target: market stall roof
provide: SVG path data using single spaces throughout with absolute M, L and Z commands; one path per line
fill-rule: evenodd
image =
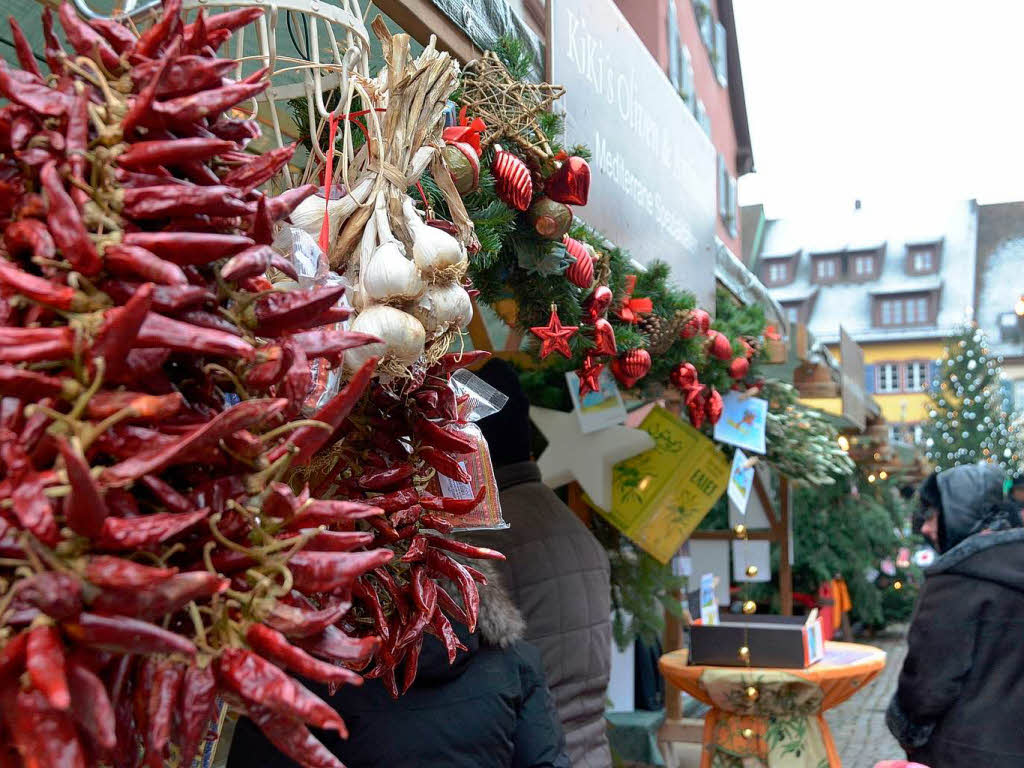
M 720 241 L 716 239 L 716 255 L 715 274 L 718 281 L 738 299 L 746 305 L 758 304 L 764 308 L 768 323 L 783 329 L 786 325 L 785 315 L 779 303 L 769 294 L 768 290 L 752 272 Z

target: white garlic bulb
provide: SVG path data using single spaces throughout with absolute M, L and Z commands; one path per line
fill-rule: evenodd
M 467 256 L 461 244 L 452 236 L 446 232 L 426 224 L 415 211 L 411 199 L 407 198 L 402 206 L 408 227 L 413 239 L 413 259 L 425 277 L 430 277 L 436 272 L 453 267 L 459 267 L 467 263 Z
M 344 361 L 347 369 L 354 371 L 361 367 L 370 357 L 377 356 L 398 364 L 407 366 L 413 363 L 423 354 L 425 342 L 425 332 L 422 324 L 413 316 L 399 309 L 385 305 L 372 305 L 357 315 L 351 324 L 350 330 L 354 332 L 366 333 L 381 339 L 382 343 L 370 344 L 345 351 Z
M 369 264 L 363 268 L 361 279 L 365 303 L 415 299 L 422 293 L 424 286 L 416 265 L 404 256 L 396 243 L 386 242 L 376 248 L 369 259 Z
M 468 293 L 459 285 L 455 283 L 440 285 L 433 285 L 427 288 L 412 309 L 413 314 L 423 325 L 427 334 L 431 338 L 453 329 L 460 329 L 469 323 L 473 315 L 472 301 Z
M 328 200 L 318 194 L 311 195 L 301 202 L 292 212 L 289 217 L 293 225 L 314 236 L 319 236 L 325 216 L 329 215 L 330 224 L 329 235 L 331 242 L 336 237 L 341 225 L 358 207 L 366 201 L 372 186 L 368 181 L 364 180 L 352 190 L 350 194 L 335 196 Z

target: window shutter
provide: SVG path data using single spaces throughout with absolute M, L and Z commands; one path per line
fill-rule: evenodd
M 729 193 L 728 184 L 728 175 L 723 155 L 718 155 L 717 159 L 718 163 L 718 206 L 719 216 L 724 219 L 728 210 L 728 197 Z
M 737 201 L 737 180 L 729 174 L 728 179 L 729 200 L 728 211 L 728 229 L 731 236 L 735 238 L 738 234 L 738 217 L 737 212 L 738 208 Z
M 933 386 L 933 382 L 937 379 L 939 365 L 934 361 L 929 361 L 927 367 L 928 381 L 924 383 L 926 391 L 933 392 L 938 388 Z
M 728 82 L 727 39 L 727 33 L 725 27 L 719 21 L 715 20 L 715 45 L 714 56 L 716 76 L 719 82 L 722 86 L 726 86 Z
M 675 0 L 669 0 L 667 15 L 667 24 L 669 79 L 678 92 L 681 86 L 680 57 L 679 52 L 680 40 Z
M 876 391 L 876 365 L 865 365 L 865 391 L 869 394 L 874 394 Z
M 686 44 L 681 44 L 682 60 L 681 84 L 684 98 L 689 105 L 693 106 L 695 102 L 695 88 L 694 75 L 691 56 Z
M 699 0 L 695 5 L 699 17 L 701 38 L 707 50 L 709 56 L 712 56 L 714 51 L 714 25 L 715 21 L 712 15 L 710 7 L 706 0 Z

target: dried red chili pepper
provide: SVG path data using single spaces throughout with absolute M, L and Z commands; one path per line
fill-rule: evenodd
M 84 206 L 92 199 L 84 187 L 85 183 L 86 153 L 89 141 L 89 116 L 88 112 L 89 96 L 83 91 L 74 95 L 69 111 L 65 134 L 66 154 L 71 178 L 74 183 L 71 190 L 71 196 L 77 206 Z
M 77 616 L 82 607 L 82 588 L 80 580 L 71 574 L 51 571 L 43 571 L 21 582 L 17 594 L 17 601 L 37 609 L 56 621 L 61 621 Z
M 164 764 L 164 753 L 170 740 L 172 725 L 185 670 L 184 666 L 166 659 L 160 659 L 155 666 L 152 686 L 149 691 L 147 713 L 147 728 L 144 739 L 148 761 L 153 768 L 161 768 Z
M 329 626 L 334 624 L 348 609 L 347 605 L 330 606 L 316 610 L 308 610 L 279 602 L 274 607 L 271 612 L 263 621 L 266 625 L 290 638 L 309 638 L 317 636 Z
M 44 57 L 51 72 L 56 75 L 60 75 L 64 73 L 63 61 L 67 56 L 54 33 L 52 12 L 47 7 L 42 14 L 42 25 L 44 37 Z
M 293 717 L 320 728 L 335 730 L 343 737 L 347 737 L 347 730 L 340 716 L 328 705 L 272 664 L 252 652 L 238 648 L 226 648 L 215 662 L 215 672 L 222 685 L 249 702 L 266 707 L 282 715 Z
M 241 336 L 241 331 L 232 323 L 224 317 L 204 310 L 194 309 L 191 309 L 176 313 L 176 319 L 194 326 L 222 331 L 232 335 Z
M 114 710 L 104 684 L 94 672 L 82 664 L 72 661 L 68 665 L 67 674 L 71 700 L 71 714 L 78 724 L 102 750 L 111 750 L 115 748 L 117 741 Z
M 467 650 L 466 646 L 461 642 L 447 617 L 439 610 L 431 616 L 430 626 L 435 633 L 440 637 L 446 649 L 448 656 L 449 664 L 453 664 L 459 650 Z
M 205 508 L 184 514 L 170 513 L 159 513 L 133 518 L 106 518 L 100 535 L 97 539 L 97 545 L 107 549 L 128 550 L 142 548 L 163 542 L 187 530 L 209 515 L 209 509 Z
M 138 38 L 132 52 L 136 56 L 152 58 L 158 53 L 168 40 L 179 40 L 177 33 L 181 24 L 181 0 L 164 0 L 162 15 L 155 23 Z
M 63 631 L 76 642 L 89 647 L 118 652 L 138 654 L 181 653 L 191 657 L 196 655 L 197 650 L 191 641 L 181 635 L 174 633 L 148 622 L 120 616 L 104 616 L 83 612 L 72 622 L 63 624 Z
M 471 437 L 451 431 L 434 422 L 421 418 L 416 424 L 416 433 L 424 443 L 436 448 L 458 454 L 467 454 L 476 452 L 476 446 L 474 441 Z
M 222 355 L 249 360 L 255 358 L 255 351 L 252 346 L 240 338 L 225 332 L 199 327 L 150 312 L 141 327 L 137 340 L 137 347 L 165 347 L 175 351 L 198 354 Z
M 160 97 L 176 96 L 221 85 L 223 80 L 237 65 L 232 59 L 218 59 L 194 55 L 184 55 L 175 59 L 165 71 L 156 95 Z M 138 83 L 148 82 L 159 70 L 160 60 L 150 60 L 136 64 L 132 69 L 132 79 Z M 226 147 L 218 152 L 236 148 L 235 142 L 231 142 L 231 146 Z M 174 166 L 173 160 L 167 163 Z M 202 157 L 194 159 L 207 159 Z
M 78 15 L 67 0 L 60 5 L 58 12 L 59 20 L 69 43 L 80 56 L 91 58 L 111 72 L 117 71 L 120 66 L 119 57 L 104 37 L 100 35 L 82 19 Z
M 103 419 L 128 409 L 131 418 L 143 419 L 147 421 L 163 421 L 177 413 L 183 405 L 183 398 L 177 391 L 166 395 L 151 395 L 135 392 L 118 390 L 99 392 L 90 400 L 85 411 L 87 417 L 93 419 Z
M 262 17 L 265 13 L 264 9 L 249 7 L 207 16 L 204 23 L 208 33 L 223 30 L 231 32 L 246 26 Z M 185 27 L 185 36 L 194 34 L 195 22 Z
M 11 724 L 11 734 L 26 766 L 60 766 L 68 768 L 86 768 L 87 762 L 70 717 L 64 712 L 53 708 L 42 691 L 31 690 L 19 690 L 13 698 L 13 709 L 4 696 L 4 716 Z
M 271 179 L 291 160 L 297 146 L 293 144 L 271 150 L 253 158 L 250 162 L 234 169 L 225 176 L 223 180 L 224 184 L 236 187 L 247 192 L 263 184 Z
M 369 659 L 377 650 L 380 645 L 380 638 L 374 636 L 352 637 L 330 624 L 318 635 L 307 637 L 298 637 L 294 638 L 295 643 L 311 654 L 329 661 L 346 663 L 350 662 L 355 663 Z
M 489 548 L 473 546 L 465 542 L 429 535 L 426 536 L 429 546 L 435 549 L 445 550 L 471 558 L 478 559 L 505 560 L 505 554 Z
M 159 118 L 153 113 L 156 96 L 164 76 L 171 63 L 176 59 L 180 45 L 180 41 L 174 41 L 168 51 L 159 60 L 159 66 L 150 78 L 145 83 L 135 98 L 129 102 L 129 107 L 121 123 L 123 137 L 130 137 L 141 126 L 151 124 Z
M 114 308 L 105 313 L 103 324 L 97 333 L 96 340 L 88 354 L 94 361 L 98 358 L 104 361 L 106 373 L 115 380 L 124 369 L 128 356 L 138 337 L 139 333 L 153 303 L 154 285 L 150 282 L 139 286 L 127 300 L 123 306 Z M 97 393 L 89 403 L 90 408 L 97 407 L 98 396 L 104 393 Z M 180 407 L 180 395 L 177 406 Z
M 346 553 L 326 552 L 300 552 L 293 555 L 288 564 L 297 590 L 309 594 L 320 592 L 329 592 L 339 588 L 346 588 L 352 585 L 360 574 L 390 561 L 395 553 L 388 549 L 379 549 L 363 552 Z
M 268 214 L 272 220 L 276 221 L 288 216 L 303 201 L 315 193 L 319 187 L 311 183 L 303 186 L 290 189 L 275 197 L 268 199 L 267 204 Z
M 180 186 L 173 183 L 156 186 L 127 188 L 119 190 L 118 197 L 123 214 L 137 220 L 169 218 L 175 216 L 192 216 L 198 214 L 205 214 L 213 216 L 239 216 L 254 212 L 254 207 L 241 199 L 234 188 L 222 185 L 210 186 Z
M 30 218 L 24 218 L 8 225 L 4 232 L 4 244 L 9 255 L 15 258 L 19 258 L 27 254 L 31 258 L 36 259 L 53 260 L 56 256 L 56 247 L 50 234 L 43 222 Z
M 124 53 L 134 45 L 137 38 L 124 24 L 104 18 L 87 19 L 87 23 L 97 32 L 103 36 L 111 46 L 119 55 Z
M 415 565 L 412 569 L 412 594 L 414 603 L 420 612 L 429 618 L 435 611 L 437 599 L 436 583 L 427 576 L 426 567 Z
M 200 601 L 221 593 L 229 587 L 229 581 L 207 571 L 191 571 L 173 575 L 167 579 L 146 587 L 124 590 L 102 591 L 91 598 L 90 609 L 99 613 L 114 613 L 144 619 L 152 619 L 174 613 L 193 600 Z
M 468 627 L 470 624 L 470 620 L 464 609 L 450 596 L 444 588 L 438 585 L 437 589 L 438 603 L 438 607 L 446 612 L 450 616 Z M 440 611 L 436 611 L 435 616 L 440 613 Z
M 420 505 L 416 504 L 392 514 L 389 521 L 393 526 L 400 529 L 418 522 L 423 509 Z
M 114 244 L 106 247 L 104 251 L 104 264 L 109 271 L 117 275 L 141 278 L 162 285 L 184 285 L 188 282 L 184 272 L 178 265 L 160 258 L 144 248 L 123 244 Z
M 304 551 L 313 551 L 348 552 L 371 543 L 374 537 L 372 533 L 360 531 L 322 531 L 307 542 Z
M 205 264 L 235 253 L 254 244 L 251 238 L 239 235 L 198 232 L 129 232 L 124 235 L 122 242 L 127 245 L 134 245 L 145 249 L 168 261 L 182 266 Z
M 300 347 L 309 358 L 321 357 L 327 359 L 334 366 L 340 365 L 344 351 L 380 341 L 377 337 L 366 334 L 335 329 L 319 329 L 295 333 L 289 336 L 290 341 Z
M 465 484 L 470 484 L 473 479 L 461 463 L 452 457 L 446 452 L 428 445 L 424 445 L 419 448 L 418 453 L 427 463 L 441 474 Z
M 21 633 L 13 636 L 0 650 L 0 680 L 18 675 L 24 667 L 28 637 L 28 633 Z
M 406 654 L 405 665 L 403 673 L 403 683 L 401 691 L 404 694 L 411 688 L 415 680 L 417 674 L 420 655 L 422 647 L 422 637 L 419 640 L 415 641 Z
M 293 265 L 283 257 L 267 245 L 258 245 L 234 255 L 221 269 L 221 275 L 225 280 L 236 281 L 249 277 L 262 275 L 272 266 L 293 279 L 299 279 Z
M 60 248 L 62 255 L 72 266 L 75 270 L 87 276 L 93 276 L 100 271 L 102 263 L 74 202 L 65 190 L 54 163 L 50 162 L 44 165 L 40 173 L 40 180 L 48 201 L 48 210 L 47 223 L 56 245 Z
M 155 285 L 152 291 L 152 306 L 155 311 L 161 313 L 173 313 L 216 303 L 216 296 L 205 287 L 178 284 L 180 285 Z M 100 285 L 101 289 L 118 303 L 126 303 L 139 289 L 142 284 L 123 280 L 105 280 Z
M 409 488 L 374 497 L 369 500 L 376 506 L 388 513 L 395 512 L 409 507 L 417 502 L 418 498 L 415 490 Z
M 283 754 L 307 768 L 344 768 L 343 764 L 297 719 L 279 714 L 270 708 L 257 705 L 251 705 L 247 708 L 249 716 L 271 743 Z
M 256 83 L 237 83 L 152 104 L 152 111 L 170 123 L 176 125 L 188 124 L 205 119 L 214 119 L 217 114 L 261 93 L 269 86 L 269 79 Z
M 66 660 L 60 633 L 54 625 L 38 625 L 29 631 L 26 652 L 26 666 L 29 678 L 33 686 L 44 694 L 49 705 L 55 709 L 67 710 L 71 701 L 66 672 Z
M 424 494 L 419 497 L 419 502 L 426 510 L 441 511 L 456 515 L 467 514 L 473 511 L 482 502 L 486 495 L 486 487 L 482 486 L 472 499 L 458 499 L 447 497 L 440 497 Z
M 406 463 L 387 469 L 379 470 L 362 474 L 359 479 L 359 486 L 364 489 L 374 491 L 386 491 L 402 485 L 412 478 L 415 471 L 411 464 Z
M 63 507 L 66 522 L 73 531 L 88 538 L 95 538 L 101 536 L 104 521 L 109 516 L 109 512 L 98 487 L 90 472 L 89 466 L 81 455 L 73 449 L 66 439 L 60 438 L 57 442 L 58 448 L 63 458 L 70 488 L 70 495 L 65 499 Z
M 416 562 L 425 560 L 427 549 L 427 540 L 424 535 L 419 535 L 414 536 L 405 554 L 400 558 L 403 563 Z
M 173 486 L 154 475 L 147 475 L 142 478 L 142 484 L 146 486 L 166 509 L 171 512 L 184 513 L 192 510 L 193 506 L 189 499 L 182 494 L 175 490 Z
M 240 120 L 221 115 L 209 128 L 210 132 L 219 138 L 233 141 L 242 147 L 251 140 L 261 135 L 257 123 L 253 120 Z
M 341 285 L 320 287 L 307 290 L 285 291 L 276 291 L 262 296 L 247 308 L 244 317 L 246 323 L 260 335 L 277 335 L 303 325 L 311 315 L 315 316 L 336 304 L 345 294 L 346 286 Z
M 204 161 L 212 158 L 223 152 L 233 148 L 235 143 L 215 138 L 177 138 L 171 139 L 136 142 L 115 159 L 120 167 L 134 170 L 144 170 L 168 165 L 175 166 L 188 161 Z M 230 61 L 225 62 L 231 67 L 234 63 Z
M 266 659 L 285 669 L 310 679 L 323 683 L 342 683 L 361 685 L 363 680 L 359 675 L 344 667 L 332 665 L 314 658 L 301 649 L 291 644 L 283 634 L 262 624 L 251 624 L 246 633 L 246 639 L 251 648 Z
M 40 79 L 33 78 L 29 73 L 23 73 L 11 69 L 4 61 L 0 61 L 0 94 L 14 103 L 25 107 L 35 113 L 52 117 L 62 117 L 70 108 L 70 100 L 67 95 L 49 87 Z M 24 77 L 18 75 L 30 75 Z
M 45 487 L 42 474 L 35 471 L 23 447 L 12 441 L 0 443 L 0 455 L 7 467 L 7 478 L 12 484 L 10 495 L 14 514 L 21 526 L 31 532 L 44 543 L 51 547 L 56 545 L 59 535 L 51 503 L 45 494 Z
M 479 612 L 479 594 L 473 578 L 463 565 L 434 549 L 429 549 L 427 556 L 427 565 L 428 569 L 439 576 L 448 578 L 455 582 L 461 595 L 465 613 L 470 620 L 466 625 L 471 633 L 475 631 L 477 619 Z
M 31 45 L 26 38 L 22 29 L 13 16 L 9 16 L 8 21 L 10 26 L 16 54 L 20 67 L 24 70 L 32 74 L 41 79 L 42 74 L 37 65 Z
M 86 561 L 83 572 L 84 577 L 96 586 L 117 589 L 130 590 L 151 587 L 168 579 L 178 572 L 176 568 L 159 568 L 140 564 L 133 561 L 111 556 L 97 555 L 91 557 Z
M 217 688 L 212 666 L 200 667 L 193 665 L 186 669 L 181 686 L 177 708 L 181 733 L 177 741 L 181 751 L 183 765 L 190 765 L 198 750 L 202 736 L 213 714 Z
M 67 311 L 85 311 L 89 305 L 84 296 L 69 286 L 57 284 L 19 269 L 9 263 L 0 261 L 0 283 L 28 298 L 54 308 Z
M 461 368 L 466 368 L 488 359 L 492 354 L 484 349 L 445 354 L 435 365 L 428 369 L 427 376 L 445 377 L 452 372 Z
M 331 429 L 311 426 L 302 427 L 294 431 L 285 445 L 271 452 L 269 457 L 272 462 L 289 450 L 296 450 L 292 466 L 300 466 L 308 462 L 313 455 L 325 444 L 332 434 L 350 414 L 353 408 L 366 389 L 375 371 L 377 358 L 369 358 L 352 377 L 344 388 L 312 417 L 316 420 L 326 423 Z

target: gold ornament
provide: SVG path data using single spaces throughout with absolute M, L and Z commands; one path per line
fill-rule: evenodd
M 744 739 L 751 740 L 754 736 L 754 732 L 751 728 L 746 728 L 741 731 L 741 735 L 742 735 Z
M 750 615 L 755 613 L 757 609 L 757 605 L 755 601 L 751 600 L 748 600 L 744 602 L 742 609 L 744 614 Z
M 758 689 L 754 686 L 748 686 L 745 690 L 745 694 L 747 699 L 752 702 L 757 701 L 759 697 L 759 693 Z
M 750 654 L 750 650 L 748 646 L 743 646 L 739 649 L 738 654 L 741 660 L 745 662 L 749 662 Z
M 741 523 L 735 526 L 733 530 L 735 536 L 739 539 L 746 539 L 748 536 L 748 532 L 746 526 Z
M 755 565 L 749 565 L 746 569 L 746 575 L 751 578 L 755 577 L 758 573 L 758 567 Z

